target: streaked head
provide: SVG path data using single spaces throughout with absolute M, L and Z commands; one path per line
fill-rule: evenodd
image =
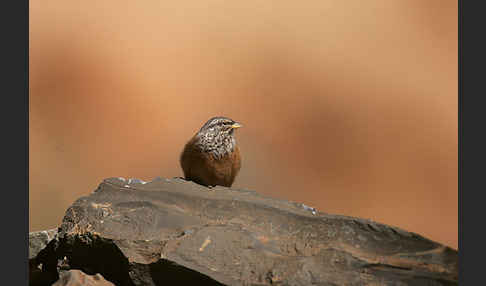
M 243 126 L 239 123 L 229 118 L 219 116 L 221 117 L 214 117 L 208 120 L 201 128 L 199 132 L 225 133 L 226 134 L 233 135 L 234 130 Z
M 214 117 L 210 119 L 204 124 L 196 135 L 197 139 L 196 145 L 203 151 L 212 153 L 216 158 L 220 158 L 226 154 L 233 151 L 236 145 L 236 141 L 234 137 L 234 130 L 243 126 L 241 124 L 229 118 L 219 116 L 221 117 Z

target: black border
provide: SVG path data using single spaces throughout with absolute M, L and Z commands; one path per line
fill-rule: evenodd
M 29 0 L 16 0 L 2 3 L 2 45 L 2 82 L 2 120 L 3 124 L 2 135 L 2 142 L 3 146 L 2 159 L 8 159 L 3 161 L 2 182 L 3 205 L 0 212 L 3 224 L 2 246 L 4 250 L 3 254 L 5 266 L 4 270 L 8 271 L 8 275 L 4 275 L 2 284 L 9 285 L 28 285 L 29 274 L 28 269 L 28 235 L 29 231 L 28 224 L 29 211 L 28 186 L 29 181 L 28 172 L 28 161 L 29 107 L 28 103 L 29 93 Z
M 459 82 L 458 113 L 459 126 L 458 139 L 458 178 L 459 186 L 458 195 L 459 211 L 458 215 L 459 221 L 458 237 L 459 255 L 459 285 L 482 285 L 484 278 L 484 268 L 483 264 L 486 247 L 484 236 L 485 201 L 481 198 L 484 192 L 483 182 L 485 177 L 484 156 L 482 150 L 486 144 L 484 138 L 484 122 L 485 106 L 480 101 L 484 96 L 485 72 L 486 62 L 484 58 L 486 47 L 484 40 L 484 10 L 481 6 L 482 1 L 465 1 L 459 0 L 458 6 L 459 42 L 458 48 L 459 52 L 458 78 Z

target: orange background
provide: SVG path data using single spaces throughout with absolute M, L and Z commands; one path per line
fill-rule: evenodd
M 245 125 L 236 134 L 243 155 L 243 167 L 233 187 L 255 190 L 265 195 L 305 203 L 323 212 L 368 218 L 415 232 L 455 248 L 458 242 L 457 157 L 457 122 L 458 58 L 457 1 L 436 0 L 300 1 L 155 1 L 89 1 L 31 0 L 30 5 L 30 146 L 29 182 L 30 231 L 57 227 L 69 205 L 77 198 L 91 193 L 104 178 L 118 176 L 150 180 L 157 176 L 170 178 L 183 175 L 177 160 L 184 144 L 206 120 L 215 115 L 229 116 Z

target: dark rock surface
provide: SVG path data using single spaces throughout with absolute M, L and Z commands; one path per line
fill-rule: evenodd
M 46 246 L 57 234 L 58 229 L 52 229 L 50 230 L 33 232 L 29 233 L 29 259 L 34 259 L 41 250 L 46 247 Z
M 92 275 L 88 275 L 83 272 L 79 270 L 64 270 L 60 271 L 59 278 L 52 286 L 115 286 L 114 284 L 106 280 L 99 274 Z
M 42 262 L 38 261 L 38 255 L 47 245 L 47 244 L 57 236 L 57 229 L 52 229 L 50 230 L 34 232 L 29 233 L 29 275 L 30 285 L 46 285 L 51 279 L 49 276 L 42 272 Z
M 31 275 L 31 285 L 49 285 L 65 277 L 67 271 L 77 269 L 88 275 L 100 274 L 107 280 L 118 285 L 224 285 L 457 285 L 458 273 L 458 255 L 457 251 L 416 234 L 368 220 L 323 213 L 305 205 L 261 196 L 255 192 L 218 187 L 210 189 L 181 179 L 157 179 L 151 182 L 111 178 L 103 181 L 93 193 L 76 201 L 68 209 L 57 234 L 32 260 L 34 267 L 42 271 L 33 281 Z

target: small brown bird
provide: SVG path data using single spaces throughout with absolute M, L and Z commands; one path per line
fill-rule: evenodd
M 229 187 L 233 184 L 235 178 L 241 167 L 241 160 L 239 148 L 236 144 L 234 134 L 234 130 L 243 126 L 234 120 L 224 117 L 213 117 L 207 121 L 185 146 L 180 158 L 180 163 L 186 180 L 190 180 L 199 184 L 206 186 L 215 186 L 217 185 Z

